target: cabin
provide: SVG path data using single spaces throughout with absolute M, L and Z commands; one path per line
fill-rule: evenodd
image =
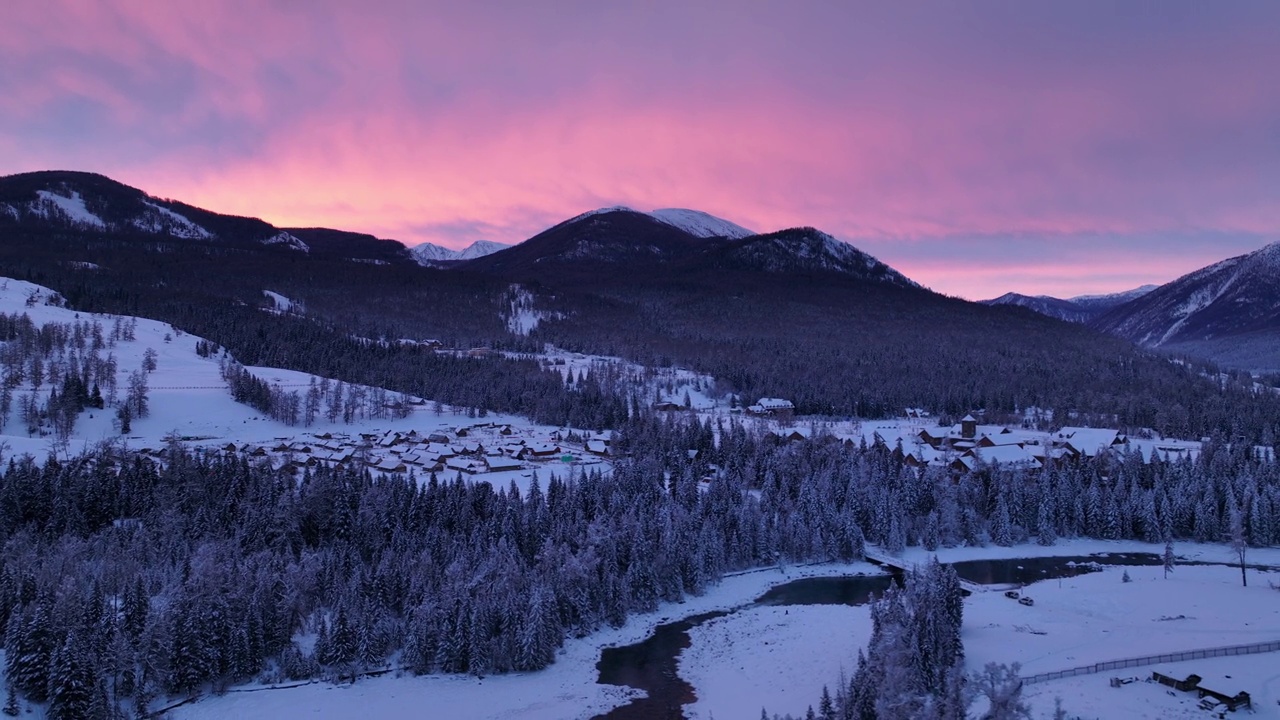
M 1064 427 L 1053 436 L 1053 441 L 1055 445 L 1068 449 L 1073 456 L 1080 458 L 1092 458 L 1111 449 L 1116 446 L 1124 445 L 1128 440 L 1116 430 L 1112 429 L 1077 427 Z
M 548 443 L 540 443 L 525 448 L 531 456 L 537 458 L 543 458 L 555 456 L 560 452 L 560 448 L 556 445 Z
M 748 406 L 747 412 L 754 415 L 765 416 L 789 415 L 794 413 L 795 408 L 793 403 L 789 400 L 778 398 L 760 398 L 754 405 Z
M 467 458 L 453 457 L 447 460 L 444 464 L 446 470 L 450 470 L 474 474 L 479 471 L 481 465 L 478 461 Z
M 521 469 L 523 466 L 519 461 L 514 458 L 491 456 L 484 459 L 489 471 L 494 472 L 517 470 Z
M 426 451 L 436 456 L 443 461 L 456 455 L 451 446 L 433 442 L 428 444 Z
M 1024 437 L 1010 433 L 991 435 L 983 435 L 976 441 L 976 447 L 983 448 L 1016 445 L 1020 447 L 1024 447 L 1027 441 Z
M 909 450 L 905 448 L 902 461 L 905 465 L 915 468 L 934 466 L 941 466 L 946 464 L 946 457 L 943 451 L 933 448 L 925 443 Z
M 406 471 L 406 466 L 404 462 L 398 458 L 390 457 L 381 460 L 373 465 L 374 469 L 384 472 L 391 473 L 402 473 Z
M 1040 465 L 1037 457 L 1020 446 L 1016 445 L 1009 445 L 984 448 L 973 448 L 954 460 L 951 464 L 952 469 L 961 472 L 971 472 L 984 464 L 991 465 L 998 464 L 1010 467 L 1035 467 Z
M 790 428 L 788 429 L 778 429 L 768 431 L 765 435 L 766 439 L 773 440 L 777 442 L 797 442 L 805 440 L 809 438 L 811 434 L 808 429 L 800 428 Z
M 924 428 L 920 430 L 917 436 L 922 442 L 936 449 L 940 448 L 945 444 L 950 433 L 947 428 L 939 426 L 938 427 Z
M 586 449 L 589 453 L 600 456 L 608 456 L 610 452 L 608 444 L 602 440 L 589 440 L 586 445 Z

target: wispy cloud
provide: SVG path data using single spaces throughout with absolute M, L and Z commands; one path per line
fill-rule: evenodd
M 1096 2 L 959 6 L 739 3 L 478 3 L 440 7 L 391 1 L 364 8 L 341 2 L 64 2 L 14 2 L 0 28 L 0 172 L 69 167 L 99 171 L 162 195 L 289 225 L 326 225 L 457 247 L 478 238 L 516 242 L 568 216 L 599 205 L 692 206 L 762 230 L 806 223 L 853 241 L 936 289 L 973 297 L 1014 289 L 1049 292 L 1119 289 L 1135 278 L 1177 273 L 1280 236 L 1280 87 L 1271 76 L 1280 61 L 1280 7 L 1271 2 L 1162 3 L 1159 8 Z M 1132 273 L 1099 272 L 1099 257 L 1134 265 Z

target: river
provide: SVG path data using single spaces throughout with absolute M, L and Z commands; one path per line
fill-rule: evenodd
M 822 605 L 840 604 L 853 606 L 865 604 L 875 595 L 887 589 L 896 576 L 884 574 L 807 578 L 791 581 L 772 588 L 751 604 L 735 609 L 700 614 L 658 626 L 647 639 L 631 645 L 603 649 L 598 665 L 599 683 L 627 686 L 643 690 L 647 695 L 599 716 L 594 720 L 684 720 L 682 705 L 696 701 L 695 689 L 678 674 L 677 661 L 681 652 L 690 645 L 688 630 L 709 620 L 725 616 L 753 606 Z M 996 585 L 1025 584 L 1043 580 L 1071 577 L 1098 570 L 1102 566 L 1159 566 L 1163 561 L 1159 555 L 1142 553 L 1083 556 L 977 560 L 953 563 L 959 577 L 975 583 Z

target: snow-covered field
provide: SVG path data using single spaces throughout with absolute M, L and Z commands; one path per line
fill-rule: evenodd
M 834 694 L 841 670 L 852 675 L 858 650 L 865 647 L 872 633 L 868 606 L 811 605 L 784 607 L 773 606 L 753 607 L 703 624 L 690 630 L 691 646 L 680 655 L 679 672 L 694 688 L 699 701 L 684 708 L 688 720 L 710 720 L 714 718 L 758 718 L 762 707 L 773 713 L 789 712 L 802 717 L 807 706 L 816 705 L 824 684 Z
M 1250 586 L 1241 588 L 1239 568 L 1181 565 L 1165 581 L 1161 567 L 1129 567 L 1130 583 L 1122 583 L 1123 568 L 1026 586 L 1036 605 L 1027 608 L 997 592 L 977 593 L 965 601 L 964 636 L 967 668 L 979 671 L 987 662 L 1021 663 L 1023 676 L 1118 659 L 1169 652 L 1280 640 L 1280 592 L 1268 585 L 1280 585 L 1280 573 L 1249 572 Z M 816 705 L 824 684 L 834 693 L 841 670 L 852 673 L 858 651 L 871 636 L 868 607 L 793 606 L 754 608 L 706 623 L 690 631 L 692 646 L 681 655 L 680 674 L 694 686 L 698 701 L 685 709 L 689 719 L 758 717 L 761 708 L 802 717 L 808 705 Z M 1253 695 L 1258 717 L 1280 718 L 1280 652 L 1135 668 L 1025 686 L 1037 718 L 1051 718 L 1056 696 L 1072 714 L 1097 719 L 1207 717 L 1194 693 L 1166 694 L 1167 687 L 1141 682 L 1110 689 L 1110 676 L 1150 678 L 1153 669 L 1182 677 L 1191 672 L 1201 675 L 1206 686 L 1231 695 L 1245 689 Z M 1130 552 L 1160 553 L 1163 548 L 1140 542 L 1065 541 L 1051 547 L 1032 546 L 942 549 L 937 555 L 944 562 L 994 558 L 1045 557 Z M 1232 552 L 1224 546 L 1183 544 L 1174 546 L 1180 559 L 1230 563 Z M 1280 549 L 1262 549 L 1249 552 L 1249 563 L 1280 565 Z M 930 554 L 914 547 L 905 554 L 908 560 L 923 561 Z

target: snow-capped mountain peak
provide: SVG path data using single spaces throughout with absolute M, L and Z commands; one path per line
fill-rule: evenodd
M 467 260 L 485 256 L 511 247 L 511 245 L 487 240 L 478 240 L 462 250 L 456 252 L 455 259 L 460 260 Z
M 734 223 L 701 211 L 679 208 L 667 208 L 651 211 L 649 215 L 658 220 L 701 238 L 722 237 L 737 239 L 748 237 L 757 233 Z
M 1104 301 L 1111 305 L 1116 305 L 1146 295 L 1160 286 L 1154 284 L 1146 284 L 1130 290 L 1107 294 L 1096 294 L 1080 295 L 1068 299 L 1077 303 L 1087 303 L 1099 301 Z
M 511 245 L 487 240 L 478 240 L 462 250 L 455 250 L 431 243 L 424 243 L 410 248 L 410 252 L 416 262 L 422 266 L 433 266 L 439 263 L 445 263 L 468 260 L 486 256 L 511 247 Z

